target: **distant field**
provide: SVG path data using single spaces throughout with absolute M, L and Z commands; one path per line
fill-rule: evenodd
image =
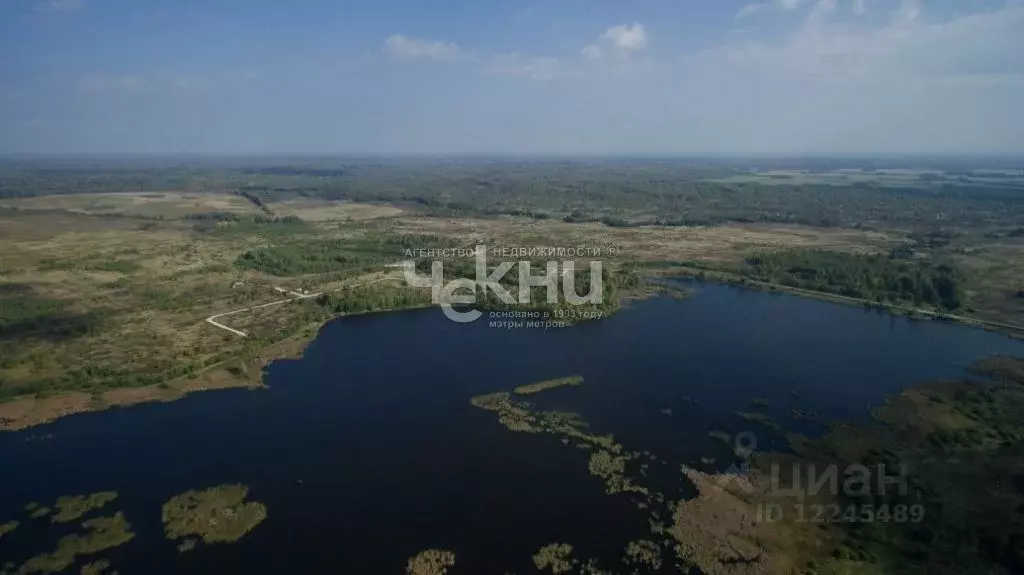
M 314 222 L 338 220 L 359 220 L 393 216 L 403 213 L 401 209 L 388 205 L 384 205 L 310 199 L 292 200 L 273 204 L 273 210 L 275 214 L 281 216 L 294 215 L 306 221 Z
M 112 215 L 170 219 L 183 218 L 192 215 L 225 212 L 242 215 L 258 215 L 264 213 L 244 196 L 225 193 L 213 193 L 170 191 L 153 192 L 83 193 L 68 195 L 48 195 L 0 200 L 0 208 L 11 208 L 19 210 L 62 211 L 90 215 Z M 317 222 L 351 220 L 364 220 L 399 215 L 402 211 L 392 206 L 349 202 L 335 202 L 303 198 L 273 204 L 273 215 L 278 216 L 295 216 L 309 222 Z
M 0 207 L 14 208 L 28 210 L 62 210 L 85 214 L 115 214 L 133 216 L 176 218 L 191 214 L 226 211 L 244 214 L 256 214 L 260 212 L 259 208 L 243 197 L 227 194 L 192 193 L 173 191 L 164 192 L 84 194 L 34 197 L 30 198 L 0 200 Z
M 843 169 L 824 172 L 783 170 L 735 175 L 724 180 L 793 185 L 705 186 L 675 184 L 651 177 L 634 180 L 632 171 L 594 182 L 583 180 L 568 193 L 531 181 L 517 187 L 498 186 L 486 178 L 461 181 L 462 188 L 437 185 L 430 193 L 411 186 L 400 192 L 383 183 L 359 201 L 262 188 L 246 197 L 227 193 L 175 191 L 71 194 L 0 199 L 0 400 L 37 396 L 38 405 L 0 401 L 0 427 L 42 421 L 57 412 L 138 397 L 174 397 L 189 389 L 259 383 L 259 365 L 272 357 L 269 347 L 312 329 L 334 313 L 389 308 L 409 294 L 402 280 L 376 282 L 360 296 L 362 308 L 336 301 L 328 308 L 312 300 L 232 315 L 227 322 L 253 336 L 246 340 L 205 323 L 205 317 L 283 299 L 276 288 L 327 292 L 380 277 L 408 249 L 480 243 L 492 246 L 596 249 L 608 267 L 631 262 L 692 262 L 729 269 L 755 254 L 801 249 L 888 255 L 937 263 L 954 262 L 965 271 L 967 300 L 963 313 L 977 318 L 1024 324 L 1024 211 L 1009 170 L 985 175 L 1003 182 L 1002 190 L 963 187 L 950 194 L 850 187 L 852 182 L 885 182 L 905 189 L 929 178 L 949 178 L 936 171 Z M 76 392 L 73 406 L 43 400 Z M 666 212 L 680 215 L 665 225 L 643 224 L 665 218 Z M 836 187 L 798 186 L 794 182 L 840 183 Z M 537 212 L 529 198 L 552 208 Z
M 229 212 L 241 215 L 258 215 L 263 213 L 261 209 L 245 197 L 229 194 L 164 191 L 166 192 L 76 194 L 0 200 L 0 208 L 11 208 L 23 210 L 56 210 L 89 215 L 115 215 L 172 219 L 216 212 Z M 310 198 L 273 203 L 273 213 L 277 216 L 295 216 L 310 222 L 353 220 L 361 220 L 398 215 L 403 210 L 389 205 L 360 203 L 345 201 L 332 201 Z
M 770 185 L 871 185 L 883 187 L 928 187 L 946 184 L 961 186 L 965 185 L 980 186 L 1021 186 L 1024 192 L 1024 172 L 1009 170 L 977 170 L 968 175 L 949 175 L 940 170 L 889 169 L 867 170 L 845 168 L 826 172 L 803 170 L 768 170 L 737 174 L 725 177 L 706 180 L 710 182 L 725 183 L 752 183 Z

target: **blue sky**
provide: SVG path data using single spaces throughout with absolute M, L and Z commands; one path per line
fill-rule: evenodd
M 1024 153 L 1024 2 L 1013 0 L 480 0 L 267 1 L 262 0 L 0 0 L 0 153 L 407 153 L 650 154 Z

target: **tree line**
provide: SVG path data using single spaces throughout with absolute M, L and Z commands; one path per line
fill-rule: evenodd
M 799 249 L 753 255 L 748 258 L 742 269 L 743 274 L 756 280 L 880 302 L 912 302 L 916 305 L 926 305 L 950 311 L 959 309 L 963 303 L 963 275 L 951 264 L 933 264 L 928 262 L 900 259 L 881 254 L 865 255 L 814 249 Z

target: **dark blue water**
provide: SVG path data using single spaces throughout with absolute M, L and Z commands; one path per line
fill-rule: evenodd
M 408 557 L 428 547 L 454 550 L 462 573 L 530 572 L 532 554 L 545 543 L 568 542 L 584 557 L 616 557 L 627 541 L 646 535 L 647 520 L 626 497 L 606 496 L 601 481 L 587 472 L 588 452 L 562 445 L 555 436 L 510 433 L 490 414 L 468 404 L 472 396 L 575 373 L 585 377 L 584 386 L 550 391 L 533 397 L 540 408 L 580 412 L 595 433 L 612 433 L 628 450 L 652 450 L 674 470 L 682 461 L 700 467 L 700 457 L 716 458 L 716 467 L 729 465 L 732 447 L 706 436 L 711 429 L 754 432 L 760 450 L 785 447 L 770 430 L 736 416 L 756 397 L 769 401 L 768 413 L 787 426 L 791 408 L 813 410 L 829 418 L 860 419 L 886 395 L 926 379 L 958 375 L 977 358 L 1000 353 L 1024 355 L 1024 344 L 993 333 L 937 322 L 922 322 L 790 296 L 705 284 L 690 300 L 658 299 L 636 303 L 609 319 L 565 329 L 496 329 L 483 320 L 470 324 L 451 323 L 436 309 L 338 319 L 325 326 L 301 359 L 273 362 L 265 374 L 269 390 L 209 392 L 173 402 L 70 417 L 23 432 L 0 434 L 0 521 L 22 518 L 23 526 L 0 541 L 0 561 L 19 561 L 53 547 L 57 534 L 47 523 L 25 519 L 21 507 L 28 501 L 50 503 L 61 495 L 115 489 L 121 496 L 109 508 L 123 510 L 139 536 L 107 556 L 121 573 L 329 572 L 400 573 Z M 268 519 L 237 544 L 203 547 L 183 556 L 162 535 L 160 505 L 177 492 L 232 482 L 250 485 L 250 498 L 267 503 Z

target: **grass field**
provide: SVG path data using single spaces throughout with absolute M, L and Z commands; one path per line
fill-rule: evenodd
M 168 400 L 199 389 L 260 385 L 262 364 L 282 353 L 296 353 L 330 314 L 310 299 L 228 316 L 224 323 L 251 335 L 245 339 L 204 322 L 208 316 L 289 298 L 273 288 L 329 292 L 387 276 L 367 297 L 408 291 L 399 271 L 384 265 L 406 259 L 405 249 L 450 246 L 585 248 L 612 265 L 635 261 L 687 261 L 734 265 L 755 254 L 795 248 L 812 248 L 853 253 L 884 253 L 909 242 L 904 230 L 864 230 L 779 224 L 729 224 L 713 227 L 611 227 L 598 223 L 577 224 L 512 216 L 445 218 L 399 210 L 391 205 L 294 199 L 270 206 L 277 218 L 294 217 L 286 221 L 251 219 L 265 213 L 246 199 L 231 195 L 163 192 L 156 194 L 93 194 L 82 196 L 47 196 L 2 202 L 18 210 L 0 210 L 0 296 L 0 428 L 21 427 L 72 412 L 151 400 Z M 948 244 L 931 249 L 954 258 L 970 273 L 968 314 L 1024 324 L 1024 298 L 1016 296 L 1024 284 L 1024 238 L 987 239 L 979 232 L 955 237 Z M 253 266 L 239 265 L 241 255 L 263 251 L 284 259 L 273 262 L 273 275 Z M 244 219 L 210 224 L 185 216 L 212 212 L 233 212 Z M 311 250 L 342 250 L 310 267 Z
M 193 214 L 222 211 L 246 214 L 256 214 L 260 212 L 259 208 L 243 197 L 228 194 L 193 193 L 174 191 L 139 193 L 109 193 L 44 196 L 29 198 L 0 200 L 0 207 L 12 208 L 24 210 L 65 210 L 70 212 L 86 214 L 114 214 L 127 216 L 175 218 Z
M 84 206 L 97 206 L 97 198 L 47 197 L 12 202 L 40 207 L 0 213 L 0 287 L 5 295 L 0 317 L 0 391 L 5 399 L 34 399 L 0 404 L 0 425 L 17 425 L 17 421 L 47 419 L 39 400 L 53 404 L 57 413 L 80 411 L 91 405 L 173 397 L 197 388 L 259 384 L 259 365 L 244 377 L 225 377 L 214 370 L 255 355 L 279 339 L 276 334 L 297 332 L 316 311 L 298 304 L 268 313 L 232 317 L 262 342 L 257 346 L 203 322 L 211 314 L 281 299 L 274 287 L 295 289 L 309 278 L 278 278 L 235 266 L 235 260 L 243 253 L 279 240 L 258 227 L 199 231 L 192 220 L 179 219 L 191 209 L 237 210 L 239 214 L 253 214 L 254 205 L 230 195 L 163 194 L 163 201 L 112 193 L 120 213 L 141 207 L 151 210 L 132 214 L 163 217 L 159 220 L 87 214 Z M 346 220 L 314 222 L 297 236 L 313 238 L 356 238 L 377 232 L 375 224 L 350 218 L 353 213 L 365 218 L 394 211 L 371 206 L 349 205 L 339 212 Z M 333 277 L 324 287 L 336 289 L 357 278 Z M 72 326 L 70 333 L 54 332 L 54 326 Z
M 310 222 L 361 220 L 396 216 L 402 213 L 401 209 L 388 205 L 364 204 L 358 203 L 307 199 L 305 200 L 292 200 L 273 204 L 274 213 L 284 216 L 293 215 Z

